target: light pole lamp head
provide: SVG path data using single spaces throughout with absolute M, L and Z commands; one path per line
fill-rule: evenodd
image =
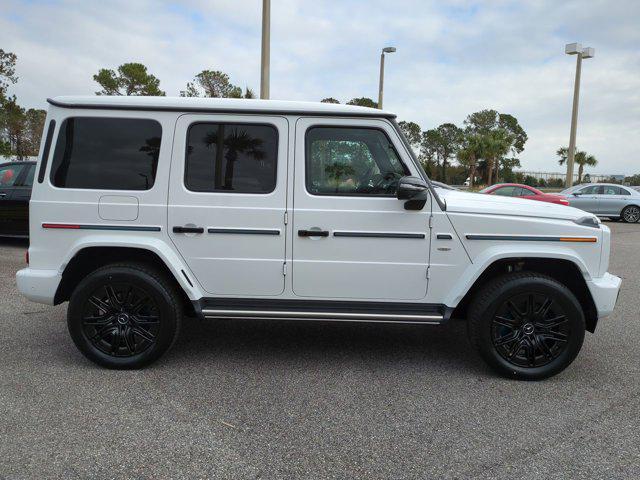
M 565 53 L 571 55 L 582 53 L 582 45 L 579 43 L 570 43 L 565 46 Z
M 593 58 L 595 53 L 595 52 L 594 48 L 590 47 L 587 47 L 582 50 L 582 54 L 581 54 L 583 59 Z
M 394 47 L 386 47 L 382 49 L 383 54 L 384 53 L 392 53 L 396 52 L 396 48 Z

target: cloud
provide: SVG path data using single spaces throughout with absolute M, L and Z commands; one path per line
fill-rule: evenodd
M 401 118 L 416 121 L 426 130 L 446 121 L 461 124 L 467 114 L 482 108 L 494 108 L 516 116 L 530 136 L 521 160 L 527 170 L 559 171 L 554 152 L 560 146 L 568 143 L 575 58 L 563 54 L 564 43 L 578 41 L 596 48 L 596 57 L 584 62 L 577 146 L 594 154 L 601 162 L 594 171 L 605 173 L 639 173 L 637 155 L 640 145 L 640 35 L 636 20 L 640 17 L 640 1 L 540 1 L 529 2 L 456 0 L 451 2 L 407 0 L 391 1 L 326 0 L 322 1 L 279 0 L 272 3 L 271 95 L 280 99 L 318 100 L 329 95 L 344 101 L 359 96 L 377 97 L 379 50 L 387 44 L 399 49 L 387 59 L 384 108 L 397 112 Z M 27 106 L 44 106 L 45 97 L 66 94 L 92 94 L 98 89 L 91 76 L 101 67 L 113 68 L 126 61 L 142 61 L 156 77 L 169 95 L 176 95 L 195 74 L 205 68 L 220 69 L 230 74 L 233 82 L 259 90 L 261 0 L 212 1 L 196 0 L 173 2 L 155 0 L 49 1 L 5 0 L 0 8 L 0 48 L 17 53 L 20 81 L 13 90 Z

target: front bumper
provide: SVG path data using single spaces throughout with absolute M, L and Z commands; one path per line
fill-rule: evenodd
M 613 311 L 618 298 L 622 279 L 607 272 L 601 277 L 597 278 L 593 278 L 586 283 L 590 291 L 597 310 L 598 316 L 599 319 L 609 316 Z
M 25 268 L 16 273 L 17 286 L 20 293 L 33 302 L 48 304 L 53 305 L 56 292 L 61 279 L 61 274 L 56 270 L 38 270 L 30 268 Z

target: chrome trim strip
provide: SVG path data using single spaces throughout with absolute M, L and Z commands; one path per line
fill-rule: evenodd
M 77 224 L 42 222 L 42 228 L 49 229 L 70 229 L 114 231 L 137 231 L 160 232 L 162 227 L 156 226 L 138 226 L 132 225 L 128 226 L 122 225 L 99 225 Z M 68 225 L 77 225 L 77 227 L 71 227 Z
M 376 314 L 337 312 L 301 311 L 281 311 L 259 310 L 211 309 L 203 309 L 202 314 L 207 318 L 239 318 L 262 319 L 270 319 L 279 318 L 284 319 L 291 318 L 311 320 L 311 319 L 324 320 L 349 321 L 377 322 L 398 323 L 432 323 L 437 324 L 443 321 L 443 315 L 423 315 L 401 314 Z
M 266 235 L 280 235 L 280 230 L 274 229 L 250 229 L 228 228 L 207 228 L 207 232 L 213 234 L 243 234 Z
M 340 231 L 336 231 L 332 234 L 336 237 L 350 237 L 373 238 L 398 238 L 419 239 L 423 239 L 426 237 L 425 234 L 413 233 L 397 233 L 389 232 L 391 233 L 377 232 L 362 232 Z

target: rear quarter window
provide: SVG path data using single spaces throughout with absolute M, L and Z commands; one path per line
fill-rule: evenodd
M 72 117 L 64 120 L 61 125 L 56 144 L 52 164 L 50 178 L 53 185 L 60 188 L 69 188 L 111 190 L 148 190 L 154 185 L 161 143 L 162 127 L 157 121 L 149 119 L 82 117 Z

